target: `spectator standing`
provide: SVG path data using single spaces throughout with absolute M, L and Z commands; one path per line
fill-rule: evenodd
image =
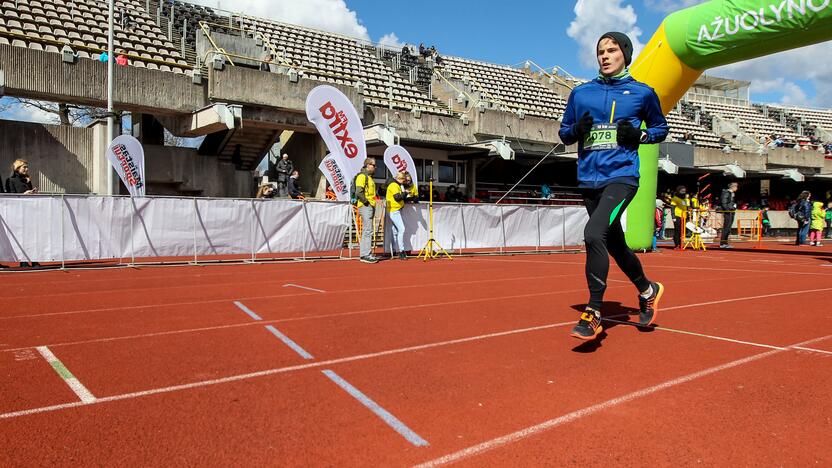
M 832 238 L 832 200 L 827 202 L 826 214 L 825 218 L 826 222 L 826 233 L 825 238 L 828 239 Z
M 718 209 L 722 211 L 723 217 L 723 225 L 720 242 L 720 248 L 725 249 L 731 248 L 728 240 L 734 220 L 737 207 L 735 197 L 735 193 L 738 188 L 738 183 L 732 182 L 722 192 L 720 197 Z
M 675 191 L 671 199 L 671 203 L 674 228 L 673 238 L 674 244 L 674 249 L 680 250 L 682 246 L 681 241 L 681 234 L 684 228 L 683 218 L 686 214 L 688 206 L 686 186 L 678 186 Z
M 393 250 L 393 256 L 403 260 L 407 259 L 407 255 L 404 251 L 404 233 L 405 227 L 401 211 L 405 204 L 408 196 L 407 188 L 405 188 L 406 180 L 406 175 L 402 172 L 398 172 L 395 176 L 394 181 L 388 185 L 386 192 L 386 199 L 393 232 L 393 238 L 391 242 Z
M 803 191 L 790 209 L 789 214 L 797 221 L 798 225 L 796 244 L 798 246 L 805 245 L 809 230 L 811 218 L 811 195 L 809 191 Z
M 374 158 L 367 158 L 364 163 L 363 170 L 355 177 L 355 191 L 358 210 L 362 220 L 362 233 L 360 241 L 360 261 L 366 263 L 376 263 L 380 260 L 372 254 L 373 221 L 376 203 L 376 186 L 373 179 L 373 175 L 376 169 L 376 162 Z
M 763 230 L 762 235 L 764 237 L 768 237 L 771 232 L 771 223 L 769 217 L 769 208 L 767 205 L 763 205 L 761 213 L 761 221 Z
M 16 159 L 12 165 L 12 173 L 5 183 L 5 191 L 8 193 L 29 195 L 38 193 L 38 189 L 33 187 L 29 173 L 29 166 L 27 161 L 23 159 Z
M 406 191 L 407 195 L 405 199 L 406 203 L 418 203 L 420 198 L 418 191 L 418 189 L 414 183 L 413 185 L 412 177 L 409 172 L 405 172 L 405 183 L 403 187 Z
M 293 164 L 288 155 L 284 153 L 276 165 L 278 192 L 278 196 L 283 197 L 288 196 L 288 184 L 289 178 L 294 169 Z
M 811 217 L 810 236 L 810 240 L 813 246 L 822 246 L 822 235 L 825 225 L 826 210 L 824 208 L 824 203 L 820 201 L 815 201 L 812 206 Z

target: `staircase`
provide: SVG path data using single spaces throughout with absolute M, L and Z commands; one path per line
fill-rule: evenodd
M 402 79 L 415 85 L 417 89 L 430 98 L 434 105 L 443 110 L 448 110 L 447 105 L 433 96 L 431 87 L 433 70 L 419 62 L 419 57 L 411 55 L 404 55 L 399 52 L 392 51 L 385 48 L 379 48 L 373 45 L 364 46 L 369 53 L 377 57 L 389 67 Z

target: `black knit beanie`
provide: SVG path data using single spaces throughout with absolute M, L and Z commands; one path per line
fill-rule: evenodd
M 618 44 L 624 56 L 625 64 L 627 67 L 631 64 L 633 52 L 633 46 L 631 41 L 626 34 L 619 32 L 607 32 L 600 37 L 596 45 L 596 51 L 600 42 L 605 38 L 610 38 Z

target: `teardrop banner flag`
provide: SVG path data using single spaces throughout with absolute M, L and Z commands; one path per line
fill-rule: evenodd
M 355 108 L 347 96 L 334 87 L 326 85 L 320 85 L 311 90 L 306 101 L 306 112 L 308 120 L 313 123 L 327 146 L 331 155 L 345 172 L 346 180 L 350 181 L 362 168 L 367 155 L 366 146 L 363 131 L 363 125 Z
M 398 172 L 405 172 L 410 173 L 414 184 L 418 187 L 418 183 L 416 169 L 413 159 L 407 150 L 401 146 L 396 145 L 386 148 L 384 155 L 384 161 L 387 168 L 394 176 Z
M 328 154 L 322 161 L 319 166 L 319 170 L 323 173 L 336 195 L 337 201 L 350 201 L 350 184 L 351 180 L 346 178 L 344 171 L 336 159 L 332 154 Z
M 122 135 L 115 138 L 110 145 L 107 154 L 107 158 L 117 173 L 132 197 L 144 197 L 146 192 L 144 175 L 145 169 L 145 160 L 143 148 L 140 142 L 132 136 L 128 135 Z

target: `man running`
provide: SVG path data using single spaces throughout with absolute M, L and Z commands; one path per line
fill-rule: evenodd
M 609 268 L 609 254 L 637 288 L 639 296 L 641 326 L 649 326 L 656 320 L 659 301 L 664 291 L 662 283 L 652 282 L 645 276 L 640 261 L 628 248 L 620 221 L 622 214 L 637 192 L 639 181 L 638 145 L 659 143 L 665 139 L 669 129 L 661 108 L 658 97 L 653 89 L 630 76 L 628 67 L 632 59 L 633 47 L 629 38 L 621 32 L 608 32 L 599 39 L 596 50 L 600 73 L 596 79 L 575 88 L 570 94 L 559 133 L 564 145 L 578 144 L 578 179 L 590 218 L 584 232 L 587 254 L 585 271 L 590 295 L 589 302 L 570 335 L 583 340 L 595 339 L 601 333 L 601 310 Z

